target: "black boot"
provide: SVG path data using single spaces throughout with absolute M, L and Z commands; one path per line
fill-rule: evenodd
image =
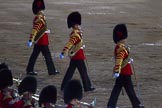
M 133 106 L 133 108 L 145 108 L 144 105 L 140 104 L 137 106 Z
M 144 105 L 140 104 L 139 107 L 140 108 L 144 108 Z
M 59 74 L 59 71 L 56 70 L 55 72 L 50 72 L 47 74 L 51 75 L 54 75 Z
M 37 75 L 37 72 L 31 71 L 33 72 L 27 72 L 27 75 Z
M 96 90 L 95 89 L 95 87 L 90 87 L 89 89 L 85 89 L 85 92 L 92 91 Z

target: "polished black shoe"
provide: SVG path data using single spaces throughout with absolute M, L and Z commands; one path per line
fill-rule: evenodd
M 59 71 L 56 70 L 55 72 L 47 73 L 50 75 L 54 75 L 59 74 Z
M 143 104 L 139 104 L 138 106 L 133 106 L 133 108 L 145 108 Z
M 145 108 L 144 105 L 140 104 L 139 107 L 140 108 Z
M 27 75 L 37 75 L 37 72 L 27 72 Z
M 96 89 L 93 87 L 90 88 L 85 90 L 85 92 L 94 91 Z

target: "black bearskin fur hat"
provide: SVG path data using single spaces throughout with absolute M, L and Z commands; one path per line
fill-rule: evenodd
M 13 79 L 12 72 L 7 68 L 5 67 L 1 69 L 0 72 L 0 88 L 1 90 L 8 86 L 12 86 L 13 84 Z M 8 65 L 4 65 L 2 66 L 6 66 Z
M 7 64 L 3 62 L 3 63 L 0 64 L 0 70 L 6 68 L 4 69 L 8 69 L 8 65 Z
M 69 14 L 67 19 L 67 23 L 69 29 L 70 28 L 76 24 L 81 25 L 81 14 L 78 12 L 73 12 Z
M 113 39 L 115 43 L 116 43 L 121 40 L 124 39 L 126 39 L 128 37 L 127 28 L 125 24 L 117 24 L 114 29 L 113 32 Z
M 36 78 L 31 76 L 28 76 L 24 78 L 18 87 L 18 92 L 21 96 L 24 92 L 30 92 L 34 94 L 36 93 L 37 86 L 37 82 Z
M 44 103 L 50 103 L 55 104 L 57 99 L 57 90 L 55 86 L 51 85 L 48 86 L 45 87 L 45 89 L 44 87 L 40 94 L 39 99 L 39 106 L 42 107 L 40 106 Z
M 32 6 L 33 15 L 34 13 L 36 15 L 39 11 L 44 10 L 45 10 L 45 7 L 44 0 L 34 0 Z
M 81 100 L 83 96 L 83 91 L 82 86 L 79 80 L 70 80 L 66 85 L 64 89 L 64 102 L 67 104 L 69 104 L 72 99 L 76 99 Z

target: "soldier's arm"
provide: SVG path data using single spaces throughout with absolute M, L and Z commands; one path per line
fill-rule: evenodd
M 117 51 L 117 54 L 115 58 L 115 63 L 114 72 L 119 72 L 119 74 L 121 70 L 121 66 L 126 53 L 127 53 L 125 48 L 124 47 L 120 47 Z
M 63 50 L 63 53 L 66 54 L 68 54 L 66 53 L 70 50 L 68 49 L 71 49 L 71 47 L 81 41 L 81 39 L 79 35 L 75 33 L 73 34 L 72 35 L 69 40 L 66 44 Z
M 34 41 L 35 37 L 40 30 L 45 26 L 45 22 L 42 17 L 38 17 L 34 22 L 33 27 L 31 33 L 29 41 L 30 39 L 33 43 Z

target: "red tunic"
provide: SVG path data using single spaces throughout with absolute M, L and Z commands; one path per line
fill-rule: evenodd
M 74 107 L 70 104 L 68 104 L 66 108 L 72 108 Z
M 40 34 L 41 36 L 41 38 L 35 43 L 38 45 L 48 45 L 49 44 L 48 35 L 48 34 L 44 32 L 47 30 L 47 26 L 45 18 L 46 17 L 42 14 L 44 13 L 40 13 L 36 15 L 33 21 L 33 26 L 30 38 L 29 41 L 30 39 L 33 43 L 36 37 L 36 35 Z
M 73 104 L 69 104 L 65 107 L 68 108 L 83 108 L 79 105 L 77 106 L 71 105 Z
M 24 103 L 25 104 L 23 100 L 20 100 L 16 101 L 11 97 L 10 96 L 6 98 L 0 91 L 0 108 L 32 108 L 34 107 L 30 104 L 31 105 L 25 105 L 24 107 Z
M 24 106 L 24 104 L 25 104 L 23 100 L 21 100 L 17 102 L 15 106 L 17 106 L 14 108 L 35 108 L 31 105 L 28 105 Z
M 132 71 L 131 66 L 127 61 L 123 67 L 122 65 L 124 64 L 122 64 L 125 59 L 129 59 L 128 56 L 129 56 L 129 52 L 126 48 L 124 44 L 120 43 L 118 43 L 115 48 L 114 52 L 115 58 L 115 63 L 114 72 L 118 72 L 123 75 L 132 75 Z
M 48 45 L 49 44 L 48 35 L 46 32 L 42 37 L 38 40 L 37 45 Z
M 85 58 L 84 52 L 83 49 L 81 49 L 72 57 L 71 58 L 71 59 L 76 60 L 84 60 Z
M 8 97 L 6 98 L 1 92 L 1 102 L 0 103 L 2 108 L 16 108 L 14 105 L 14 103 L 12 103 L 13 98 L 12 97 Z
M 81 34 L 82 33 L 78 30 L 75 29 L 71 32 L 69 41 L 67 42 L 63 50 L 64 53 L 66 54 L 73 46 L 74 45 L 78 44 L 78 43 L 83 41 Z M 85 60 L 85 56 L 84 51 L 82 46 L 76 53 L 75 55 L 71 57 L 71 59 L 76 60 Z

